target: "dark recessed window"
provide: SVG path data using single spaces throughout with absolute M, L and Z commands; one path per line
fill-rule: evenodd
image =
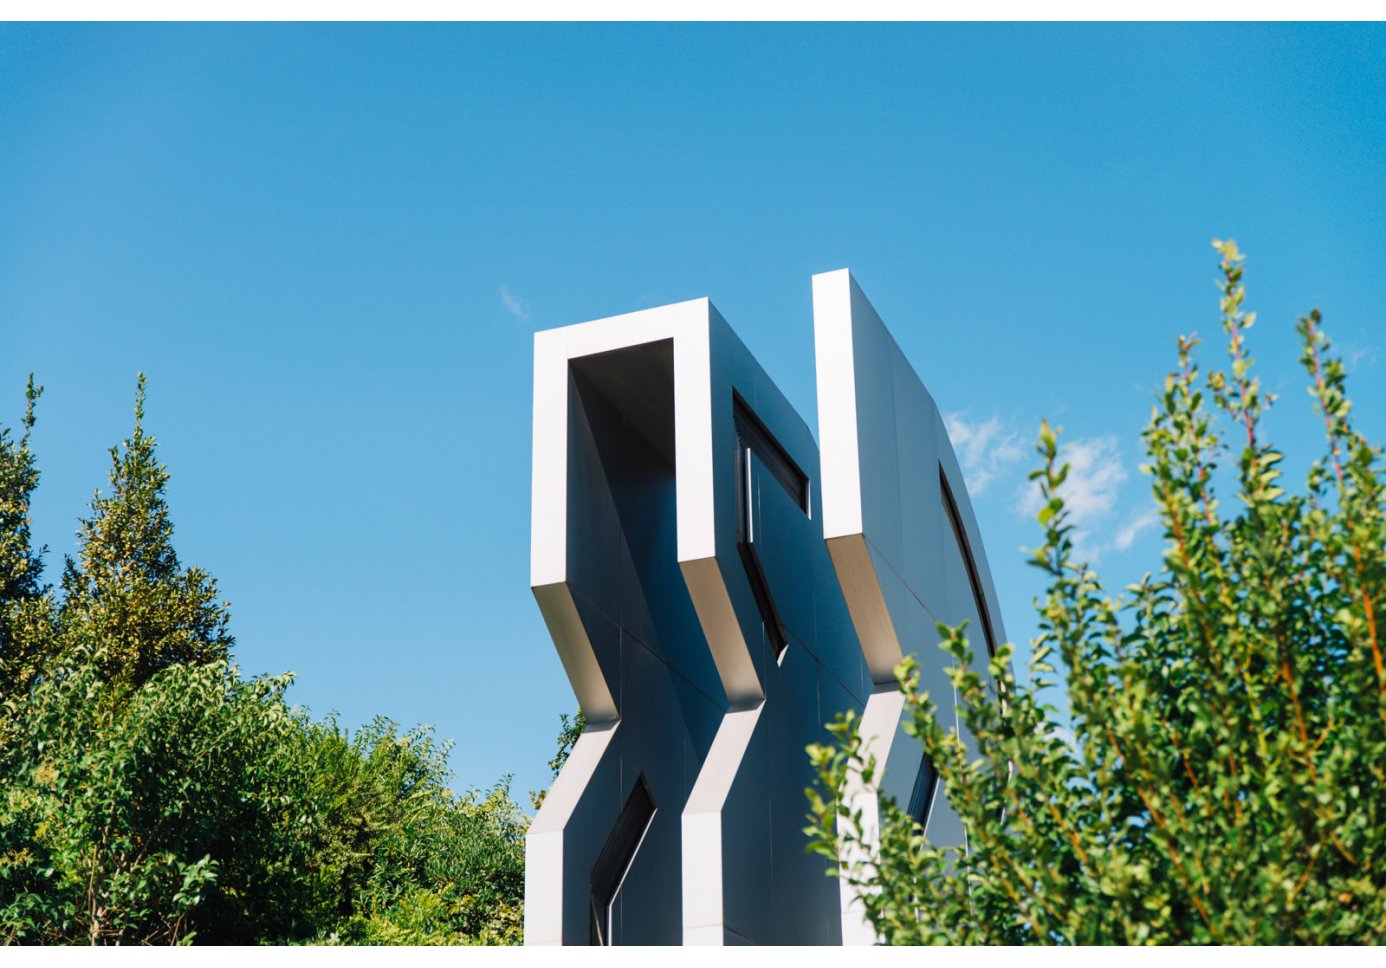
M 777 659 L 788 645 L 787 633 L 777 610 L 757 552 L 757 545 L 765 539 L 754 512 L 753 468 L 758 464 L 778 483 L 805 514 L 809 513 L 808 478 L 739 395 L 733 392 L 733 413 L 737 442 L 737 471 L 739 509 L 738 532 L 738 548 L 756 603 Z
M 808 478 L 739 395 L 733 391 L 733 413 L 738 445 L 743 455 L 748 452 L 755 454 L 770 473 L 805 513 L 809 512 Z
M 928 756 L 924 755 L 915 782 L 907 812 L 921 828 L 926 827 L 930 810 L 939 781 L 938 774 Z
M 590 927 L 590 944 L 599 946 L 612 944 L 615 924 L 615 902 L 655 814 L 655 804 L 642 774 L 637 780 L 592 870 L 590 885 L 591 922 Z
M 995 656 L 997 644 L 978 573 L 957 505 L 941 466 L 939 472 L 942 501 L 945 512 L 951 524 L 957 546 L 964 563 L 989 656 Z

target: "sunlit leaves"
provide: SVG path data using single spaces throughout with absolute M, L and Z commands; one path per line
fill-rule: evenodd
M 1266 441 L 1260 419 L 1272 398 L 1259 387 L 1246 336 L 1256 317 L 1244 311 L 1244 256 L 1231 241 L 1218 243 L 1221 324 L 1227 339 L 1228 368 L 1202 376 L 1192 357 L 1198 340 L 1180 337 L 1177 369 L 1165 378 L 1145 434 L 1146 464 L 1166 543 L 1157 569 L 1113 601 L 1092 571 L 1073 557 L 1055 430 L 1044 424 L 1039 437 L 1042 544 L 1031 559 L 1047 576 L 1028 690 L 1019 688 L 1004 663 L 974 673 L 964 629 L 942 629 L 965 725 L 976 743 L 971 751 L 940 722 L 911 662 L 898 670 L 909 713 L 908 729 L 936 765 L 950 803 L 969 831 L 967 851 L 932 846 L 894 805 L 885 803 L 879 841 L 840 797 L 852 775 L 871 770 L 849 719 L 833 726 L 838 745 L 810 750 L 821 781 L 810 799 L 814 849 L 843 861 L 838 872 L 860 891 L 865 912 L 883 940 L 892 943 L 1357 943 L 1381 941 L 1386 930 L 1386 690 L 1381 641 L 1386 622 L 1386 499 L 1381 482 L 1381 452 L 1353 429 L 1342 361 L 1332 357 L 1317 309 L 1298 322 L 1301 356 L 1326 433 L 1326 454 L 1311 466 L 1304 494 L 1290 494 L 1280 476 L 1284 454 Z M 1054 653 L 1065 661 L 1073 740 L 1039 698 Z M 1230 476 L 1238 491 L 1238 514 L 1226 516 L 1215 491 Z
M 350 735 L 332 720 L 315 722 L 284 699 L 290 676 L 243 679 L 226 660 L 231 643 L 226 610 L 208 573 L 179 564 L 165 492 L 168 476 L 143 425 L 144 379 L 140 379 L 134 434 L 112 453 L 110 492 L 96 497 L 79 531 L 80 552 L 67 568 L 60 605 L 40 583 L 41 553 L 30 548 L 28 508 L 39 477 L 29 442 L 38 390 L 30 380 L 22 435 L 0 428 L 0 941 L 26 943 L 516 943 L 521 931 L 524 817 L 503 781 L 490 791 L 456 794 L 448 788 L 447 748 L 423 728 L 402 732 L 384 719 Z

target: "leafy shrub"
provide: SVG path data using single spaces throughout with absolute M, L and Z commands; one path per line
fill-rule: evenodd
M 962 714 L 975 746 L 941 725 L 912 661 L 897 669 L 910 714 L 907 727 L 936 766 L 949 801 L 966 823 L 967 850 L 934 847 L 894 803 L 884 803 L 879 843 L 865 829 L 861 813 L 839 796 L 852 773 L 870 782 L 877 770 L 847 717 L 832 725 L 838 744 L 811 748 L 821 784 L 810 792 L 813 848 L 834 857 L 859 857 L 838 871 L 861 895 L 864 913 L 887 943 L 1372 943 L 1386 939 L 1386 683 L 1381 632 L 1386 626 L 1386 516 L 1380 452 L 1353 428 L 1342 363 L 1332 356 L 1316 310 L 1298 322 L 1302 361 L 1326 432 L 1326 454 L 1311 466 L 1304 494 L 1286 493 L 1279 468 L 1283 455 L 1265 439 L 1260 419 L 1271 400 L 1254 377 L 1245 337 L 1255 317 L 1243 311 L 1242 256 L 1232 242 L 1221 243 L 1221 322 L 1228 339 L 1229 368 L 1201 376 L 1192 356 L 1197 340 L 1180 338 L 1178 369 L 1167 377 L 1144 438 L 1153 493 L 1167 542 L 1160 568 L 1114 602 L 1090 568 L 1074 560 L 1056 435 L 1046 424 L 1040 436 L 1043 544 L 1033 561 L 1048 577 L 1028 689 L 1016 683 L 1005 646 L 983 672 L 973 667 L 964 629 L 940 628 Z M 1064 661 L 1074 741 L 1037 694 L 1052 682 L 1054 654 Z M 1218 501 L 1215 479 L 1224 463 L 1237 485 L 1240 509 L 1229 516 Z
M 383 718 L 351 736 L 331 720 L 316 722 L 284 701 L 292 676 L 242 678 L 230 662 L 229 616 L 208 573 L 181 565 L 172 546 L 173 527 L 165 497 L 168 476 L 143 425 L 144 380 L 141 376 L 133 435 L 113 451 L 109 496 L 96 495 L 79 531 L 79 554 L 67 563 L 60 600 L 41 582 L 42 552 L 31 548 L 28 507 L 39 477 L 29 441 L 39 389 L 30 380 L 22 435 L 0 428 L 0 941 L 26 943 L 516 943 L 520 938 L 525 818 L 503 782 L 487 793 L 449 791 L 448 746 L 436 744 L 427 728 L 403 732 Z
M 323 820 L 317 864 L 338 907 L 319 934 L 320 940 L 366 944 L 519 943 L 526 818 L 511 799 L 507 780 L 485 794 L 473 790 L 459 797 L 448 790 L 447 744 L 437 745 L 426 728 L 399 734 L 393 722 L 379 720 L 350 737 L 330 722 L 307 726 L 308 754 L 314 764 L 313 793 Z

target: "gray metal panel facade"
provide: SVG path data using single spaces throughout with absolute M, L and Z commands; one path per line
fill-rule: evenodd
M 979 622 L 978 599 L 1000 637 L 1000 618 L 963 482 L 933 401 L 848 272 L 814 277 L 822 454 L 807 427 L 709 301 L 699 300 L 540 333 L 536 335 L 532 586 L 589 725 L 528 832 L 525 941 L 534 944 L 834 944 L 872 940 L 852 902 L 818 856 L 805 852 L 805 789 L 814 779 L 803 747 L 827 738 L 824 724 L 848 708 L 859 710 L 886 771 L 882 788 L 854 792 L 872 808 L 881 792 L 908 800 L 922 757 L 899 733 L 900 698 L 890 688 L 890 657 L 918 651 L 930 681 L 946 680 L 932 620 Z M 930 836 L 959 836 L 944 803 L 929 820 Z M 960 550 L 941 490 L 946 479 L 968 547 Z

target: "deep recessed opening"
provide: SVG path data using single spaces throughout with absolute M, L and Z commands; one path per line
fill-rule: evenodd
M 655 815 L 656 808 L 648 786 L 642 774 L 637 780 L 593 867 L 590 882 L 590 944 L 600 946 L 613 945 L 616 927 L 616 900 Z
M 937 771 L 926 753 L 922 759 L 912 792 L 907 811 L 908 815 L 922 828 L 927 827 L 928 818 L 939 782 Z
M 757 550 L 758 544 L 768 539 L 756 518 L 754 486 L 756 468 L 760 467 L 776 482 L 805 514 L 809 514 L 809 483 L 807 477 L 737 392 L 733 391 L 733 415 L 737 440 L 738 530 L 738 550 L 760 615 L 776 659 L 782 659 L 788 644 L 788 634 L 778 611 Z

